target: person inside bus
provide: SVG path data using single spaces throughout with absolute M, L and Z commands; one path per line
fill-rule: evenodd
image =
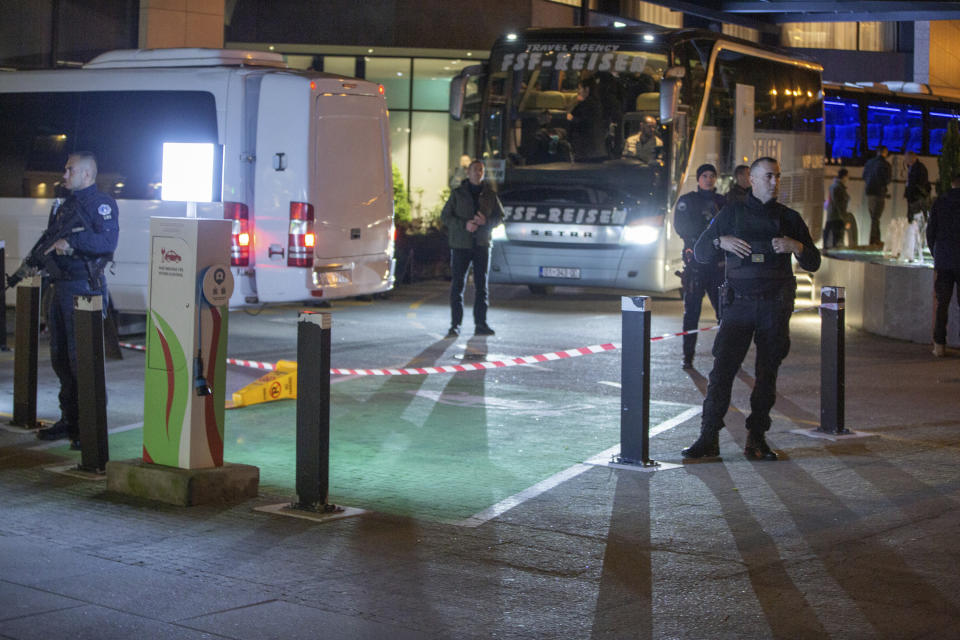
M 951 189 L 938 197 L 932 207 L 926 233 L 927 242 L 934 258 L 934 308 L 933 355 L 940 358 L 946 355 L 948 311 L 955 290 L 960 289 L 960 174 L 954 174 L 951 181 Z M 960 303 L 960 292 L 958 292 L 958 303 Z
M 530 165 L 537 164 L 545 164 L 557 162 L 573 162 L 572 147 L 566 139 L 566 132 L 561 128 L 552 126 L 551 117 L 548 111 L 544 110 L 538 117 L 539 127 L 534 136 L 528 152 L 525 154 L 526 164 Z
M 711 265 L 725 255 L 725 280 L 721 294 L 722 320 L 713 348 L 714 361 L 703 406 L 700 436 L 694 444 L 682 451 L 683 458 L 715 457 L 719 455 L 719 437 L 730 402 L 733 383 L 753 340 L 756 346 L 755 380 L 750 399 L 751 411 L 745 422 L 748 432 L 744 453 L 749 460 L 777 460 L 777 454 L 770 449 L 765 436 L 771 425 L 770 412 L 776 400 L 776 380 L 779 367 L 790 348 L 789 328 L 796 292 L 791 253 L 802 268 L 812 272 L 819 268 L 822 258 L 811 238 L 808 227 L 798 212 L 777 202 L 781 175 L 778 160 L 762 156 L 751 165 L 752 194 L 744 201 L 727 204 L 695 243 L 694 254 L 698 262 Z
M 62 185 L 72 193 L 51 216 L 47 227 L 61 226 L 76 216 L 77 221 L 71 225 L 69 233 L 57 240 L 49 249 L 54 263 L 46 268 L 54 290 L 48 313 L 51 364 L 60 382 L 59 400 L 61 417 L 53 426 L 38 431 L 37 438 L 43 440 L 71 439 L 71 449 L 80 449 L 78 425 L 78 372 L 74 325 L 74 295 L 102 295 L 105 302 L 108 294 L 103 268 L 116 250 L 119 231 L 117 204 L 112 197 L 99 191 L 96 186 L 97 164 L 93 153 L 78 151 L 68 156 Z
M 657 157 L 663 146 L 662 140 L 656 135 L 657 123 L 653 116 L 648 115 L 643 118 L 640 131 L 626 138 L 623 153 L 624 157 L 630 157 L 635 158 L 646 164 L 648 164 Z
M 892 168 L 890 163 L 887 159 L 889 152 L 886 146 L 880 145 L 876 151 L 876 155 L 866 162 L 863 171 L 863 179 L 865 186 L 865 194 L 871 222 L 869 241 L 870 246 L 874 248 L 883 248 L 880 226 L 880 222 L 885 206 L 885 200 L 888 196 L 887 190 L 892 178 Z
M 848 223 L 848 218 L 853 216 L 846 211 L 849 204 L 849 195 L 845 186 L 849 171 L 845 168 L 841 168 L 830 186 L 826 206 L 827 213 L 825 225 L 823 231 L 823 249 L 845 247 L 844 236 Z
M 455 338 L 459 336 L 463 315 L 463 296 L 468 270 L 472 263 L 475 294 L 473 309 L 475 335 L 490 336 L 496 333 L 487 323 L 488 295 L 487 280 L 491 242 L 491 230 L 502 222 L 504 215 L 503 207 L 497 195 L 484 179 L 484 166 L 481 161 L 475 160 L 468 166 L 467 177 L 450 195 L 442 210 L 441 219 L 447 231 L 450 250 L 452 279 L 450 292 L 451 322 L 446 338 Z
M 723 207 L 725 203 L 724 197 L 716 193 L 717 170 L 713 164 L 704 164 L 697 168 L 697 190 L 685 194 L 678 199 L 675 209 L 674 227 L 684 243 L 682 259 L 684 266 L 681 276 L 683 305 L 683 332 L 691 331 L 698 328 L 704 293 L 707 294 L 718 320 L 720 319 L 719 288 L 723 279 L 724 263 L 722 254 L 712 263 L 702 264 L 694 260 L 693 249 L 697 240 Z M 682 369 L 692 369 L 698 333 L 691 333 L 683 336 L 683 352 Z
M 727 203 L 741 201 L 751 194 L 750 177 L 750 169 L 748 165 L 742 164 L 735 167 L 733 174 L 733 180 L 728 191 L 725 196 Z
M 929 208 L 929 199 L 931 188 L 928 177 L 928 172 L 925 166 L 919 159 L 916 153 L 908 150 L 904 155 L 904 160 L 908 169 L 907 180 L 904 195 L 907 201 L 907 217 L 908 223 L 913 222 L 917 213 L 925 214 Z
M 603 120 L 603 110 L 594 79 L 584 79 L 578 86 L 578 95 L 571 110 L 566 116 L 569 122 L 569 140 L 573 150 L 575 160 L 579 162 L 586 161 L 599 161 L 607 158 L 606 141 L 608 130 Z

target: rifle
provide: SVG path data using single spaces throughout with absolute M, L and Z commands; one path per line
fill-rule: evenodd
M 84 223 L 81 206 L 75 206 L 71 214 L 60 219 L 55 224 L 51 223 L 36 242 L 15 272 L 6 278 L 6 288 L 13 288 L 24 278 L 42 270 L 55 277 L 61 273 L 48 252 L 55 243 L 71 233 L 78 221 Z M 59 201 L 55 201 L 51 213 L 51 220 L 54 220 L 56 212 L 60 205 Z

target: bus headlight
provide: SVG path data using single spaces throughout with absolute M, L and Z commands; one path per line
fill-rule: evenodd
M 507 240 L 507 236 L 505 228 L 505 225 L 501 224 L 493 228 L 491 232 L 491 241 L 503 241 Z
M 658 240 L 660 231 L 659 227 L 643 224 L 629 225 L 624 227 L 622 239 L 623 243 L 643 245 L 652 244 Z

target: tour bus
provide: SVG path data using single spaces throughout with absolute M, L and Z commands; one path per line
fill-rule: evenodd
M 827 188 L 842 166 L 848 169 L 849 210 L 856 218 L 860 245 L 869 242 L 870 219 L 862 181 L 862 172 L 864 163 L 876 154 L 877 146 L 884 145 L 889 151 L 888 159 L 893 169 L 893 180 L 888 189 L 889 198 L 886 202 L 880 224 L 883 235 L 891 219 L 906 218 L 907 205 L 904 195 L 907 170 L 903 160 L 904 151 L 914 151 L 927 168 L 931 183 L 935 183 L 939 175 L 937 158 L 941 153 L 948 122 L 953 119 L 960 120 L 960 90 L 901 81 L 841 83 L 824 83 L 826 183 Z
M 143 314 L 147 305 L 150 216 L 186 216 L 186 203 L 161 200 L 161 172 L 164 142 L 215 144 L 217 164 L 210 202 L 195 204 L 198 218 L 226 218 L 233 222 L 231 263 L 236 281 L 231 306 L 346 297 L 385 291 L 393 285 L 393 210 L 388 118 L 382 85 L 330 74 L 288 70 L 280 54 L 193 48 L 113 51 L 99 56 L 79 69 L 0 72 L 0 239 L 6 242 L 6 273 L 13 272 L 46 226 L 54 198 L 66 196 L 59 189 L 67 154 L 75 150 L 93 151 L 99 163 L 98 187 L 118 200 L 120 233 L 114 266 L 106 270 L 113 303 L 117 311 Z
M 491 282 L 524 284 L 539 292 L 557 284 L 664 292 L 679 287 L 682 243 L 673 226 L 673 208 L 680 194 L 696 189 L 696 167 L 709 161 L 719 169 L 721 193 L 726 190 L 735 166 L 768 155 L 780 160 L 782 174 L 780 201 L 801 212 L 814 234 L 821 226 L 823 194 L 823 111 L 820 66 L 774 49 L 709 31 L 685 29 L 584 27 L 559 29 L 531 29 L 503 37 L 495 43 L 487 66 L 466 68 L 451 84 L 451 116 L 473 123 L 462 130 L 475 133 L 469 151 L 484 159 L 490 177 L 497 181 L 507 217 L 492 246 Z M 660 145 L 650 157 L 635 152 L 642 121 L 655 117 Z

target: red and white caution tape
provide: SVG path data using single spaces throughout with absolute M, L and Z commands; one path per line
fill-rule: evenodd
M 528 364 L 534 364 L 617 350 L 622 346 L 618 343 L 603 344 L 535 355 L 511 358 L 500 360 L 433 367 L 363 369 L 351 369 L 331 368 L 331 375 L 365 376 L 418 375 L 453 373 L 509 367 Z M 271 363 L 227 358 L 227 364 L 269 371 L 275 370 L 275 364 Z M 670 333 L 652 337 L 651 342 L 690 334 L 715 330 L 717 326 L 683 332 Z M 120 343 L 120 347 L 144 351 L 146 346 L 130 343 Z

